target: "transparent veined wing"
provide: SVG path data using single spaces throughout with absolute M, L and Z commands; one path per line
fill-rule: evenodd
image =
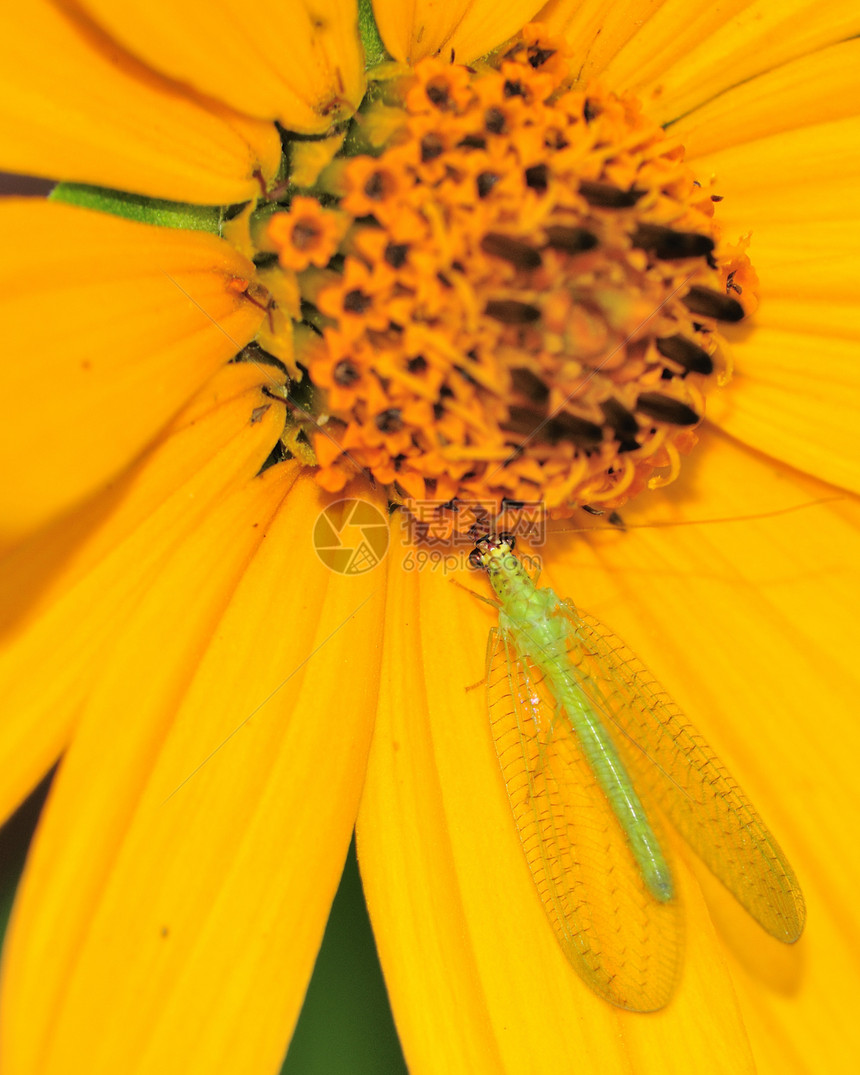
M 571 602 L 562 602 L 559 612 L 569 620 L 568 655 L 578 670 L 578 681 L 594 707 L 601 712 L 637 790 L 664 813 L 706 865 L 766 931 L 781 941 L 792 944 L 802 934 L 806 910 L 797 878 L 780 847 L 750 801 L 702 737 L 691 727 L 681 711 L 627 646 L 595 618 L 579 611 Z
M 528 865 L 547 915 L 572 966 L 597 994 L 618 1006 L 639 1011 L 657 1010 L 667 1003 L 674 990 L 682 955 L 682 921 L 677 899 L 660 903 L 648 890 L 619 823 L 581 751 L 575 733 L 544 682 L 542 671 L 530 662 L 519 658 L 510 633 L 496 628 L 490 634 L 487 657 L 487 694 L 491 730 L 510 804 Z

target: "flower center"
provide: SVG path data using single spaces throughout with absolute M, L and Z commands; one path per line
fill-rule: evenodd
M 725 243 L 713 215 L 719 197 L 696 181 L 679 144 L 643 116 L 636 101 L 593 86 L 575 90 L 564 50 L 529 26 L 519 42 L 478 71 L 432 59 L 377 86 L 350 137 L 374 151 L 338 157 L 323 171 L 313 198 L 295 196 L 287 212 L 274 216 L 267 232 L 284 271 L 297 272 L 305 323 L 296 332 L 296 358 L 323 397 L 316 418 L 325 425 L 312 435 L 321 485 L 338 490 L 360 468 L 388 487 L 398 500 L 491 501 L 496 507 L 540 500 L 555 514 L 567 514 L 580 504 L 615 508 L 644 487 L 674 478 L 681 455 L 693 447 L 708 385 L 726 380 L 729 372 L 719 339 L 720 322 L 737 322 L 753 308 L 755 279 L 742 243 Z

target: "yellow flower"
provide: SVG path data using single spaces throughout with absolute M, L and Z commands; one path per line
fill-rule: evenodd
M 301 462 L 298 432 L 292 459 L 266 467 L 284 431 L 283 370 L 251 342 L 276 339 L 271 282 L 240 249 L 209 232 L 156 227 L 52 202 L 12 199 L 0 204 L 5 345 L 2 433 L 3 721 L 0 744 L 5 816 L 63 755 L 17 897 L 3 958 L 0 1053 L 2 1072 L 275 1072 L 298 1014 L 353 828 L 381 960 L 405 1054 L 413 1071 L 839 1071 L 856 1051 L 857 881 L 855 594 L 857 569 L 856 316 L 860 21 L 855 5 L 758 2 L 691 11 L 677 0 L 631 4 L 478 0 L 461 4 L 376 0 L 374 12 L 388 53 L 410 65 L 429 55 L 469 65 L 539 17 L 567 42 L 582 80 L 637 94 L 652 121 L 669 125 L 703 183 L 718 175 L 723 229 L 751 236 L 762 301 L 752 323 L 729 328 L 735 380 L 709 404 L 696 456 L 672 488 L 623 512 L 627 532 L 598 527 L 583 540 L 560 532 L 543 549 L 554 587 L 609 622 L 666 684 L 767 816 L 800 875 L 810 912 L 806 936 L 790 950 L 762 934 L 681 848 L 675 848 L 688 932 L 683 977 L 671 1005 L 649 1017 L 619 1011 L 589 992 L 564 959 L 533 890 L 493 754 L 479 682 L 492 611 L 453 587 L 441 571 L 400 569 L 414 548 L 398 540 L 376 571 L 335 573 L 312 550 L 313 521 L 330 501 Z M 0 49 L 0 163 L 6 170 L 202 206 L 237 206 L 278 187 L 282 128 L 314 137 L 346 121 L 361 101 L 366 82 L 353 2 L 111 4 L 30 2 L 9 13 Z M 356 480 L 345 491 L 387 510 L 382 492 Z M 280 316 L 300 299 L 281 279 Z M 737 520 L 636 530 L 636 523 Z

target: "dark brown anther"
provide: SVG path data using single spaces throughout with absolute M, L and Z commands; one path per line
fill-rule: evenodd
M 428 366 L 426 358 L 422 355 L 418 355 L 408 359 L 407 368 L 409 373 L 415 375 L 421 374 L 427 370 Z
M 319 228 L 313 223 L 299 220 L 296 224 L 293 229 L 291 237 L 292 245 L 295 249 L 304 251 L 312 247 L 319 239 L 320 235 Z
M 696 412 L 686 404 L 672 397 L 655 392 L 648 392 L 640 395 L 637 400 L 637 409 L 650 419 L 678 426 L 691 426 L 697 424 L 700 419 Z
M 490 317 L 503 324 L 516 325 L 530 324 L 539 320 L 541 316 L 540 310 L 533 305 L 515 300 L 490 300 L 485 307 L 485 313 Z
M 530 438 L 541 428 L 546 419 L 545 413 L 529 406 L 510 405 L 508 409 L 508 419 L 502 423 L 502 428 L 506 431 L 520 437 Z
M 509 262 L 517 268 L 531 270 L 538 268 L 543 263 L 540 253 L 526 242 L 500 233 L 487 233 L 480 242 L 481 249 L 490 256 L 500 258 Z
M 629 411 L 617 400 L 612 397 L 600 403 L 600 407 L 606 422 L 619 437 L 634 436 L 639 432 L 639 426 L 633 414 Z
M 521 82 L 517 80 L 508 80 L 504 83 L 503 90 L 504 96 L 507 98 L 511 98 L 516 96 L 525 97 L 525 90 Z
M 345 358 L 336 364 L 333 371 L 333 377 L 336 384 L 342 387 L 349 387 L 360 379 L 360 373 L 353 363 Z
M 544 381 L 527 368 L 519 367 L 511 370 L 511 378 L 513 390 L 524 396 L 531 402 L 537 406 L 544 406 L 549 396 L 549 389 Z
M 601 106 L 595 101 L 589 98 L 586 98 L 583 110 L 583 117 L 586 123 L 590 123 L 601 114 L 602 110 Z
M 386 247 L 384 254 L 385 261 L 393 268 L 398 269 L 402 267 L 405 263 L 409 248 L 407 244 L 389 243 Z
M 552 445 L 562 441 L 568 441 L 585 450 L 593 449 L 603 441 L 603 432 L 600 426 L 590 421 L 565 412 L 561 412 L 551 418 L 539 432 L 540 439 L 549 441 Z
M 661 355 L 683 367 L 686 371 L 710 375 L 714 368 L 713 361 L 710 355 L 703 349 L 681 335 L 677 334 L 670 337 L 658 338 L 655 342 L 655 346 Z
M 485 111 L 484 120 L 485 129 L 488 133 L 499 135 L 504 133 L 506 128 L 506 121 L 504 113 L 500 109 L 494 108 L 490 108 Z
M 529 63 L 533 69 L 537 69 L 549 60 L 555 54 L 556 50 L 541 48 L 537 45 L 533 45 L 528 49 L 527 58 Z
M 486 137 L 475 134 L 466 135 L 457 145 L 458 148 L 477 149 L 482 150 L 486 148 Z
M 701 286 L 693 286 L 682 300 L 687 309 L 692 313 L 711 317 L 718 321 L 731 322 L 738 322 L 744 318 L 745 314 L 744 309 L 738 301 L 731 297 Z
M 343 311 L 362 315 L 372 304 L 372 299 L 360 290 L 356 289 L 348 292 L 344 295 L 343 304 Z
M 578 189 L 589 205 L 597 208 L 620 209 L 634 207 L 646 191 L 634 189 L 625 190 L 605 183 L 581 180 Z
M 547 127 L 544 132 L 544 145 L 548 150 L 557 151 L 566 148 L 570 144 L 561 130 L 553 127 Z
M 438 158 L 444 151 L 444 145 L 441 138 L 437 135 L 431 133 L 424 136 L 421 140 L 420 146 L 421 160 L 425 164 Z
M 367 180 L 364 187 L 364 192 L 368 198 L 376 201 L 380 201 L 384 199 L 386 192 L 386 185 L 383 175 L 379 172 L 374 172 Z
M 618 447 L 619 452 L 628 452 L 637 450 L 640 446 L 636 438 L 639 428 L 636 418 L 617 400 L 610 398 L 600 404 L 606 423 L 613 431 Z
M 528 187 L 540 193 L 544 193 L 547 189 L 549 181 L 549 170 L 546 164 L 541 163 L 527 168 L 524 173 L 526 183 Z
M 476 185 L 479 198 L 483 199 L 490 193 L 500 177 L 496 174 L 491 172 L 483 172 L 478 175 L 476 179 Z
M 434 106 L 443 111 L 447 110 L 451 107 L 451 103 L 447 85 L 442 82 L 436 83 L 431 83 L 427 84 L 426 93 L 428 98 Z
M 709 255 L 714 248 L 714 242 L 711 237 L 693 232 L 684 232 L 653 224 L 639 224 L 631 238 L 632 246 L 648 251 L 660 260 L 676 260 Z
M 601 427 L 585 419 L 563 412 L 558 413 L 548 420 L 542 412 L 531 407 L 523 406 L 510 406 L 508 414 L 508 419 L 504 426 L 506 430 L 519 436 L 544 442 L 554 445 L 561 441 L 569 442 L 586 451 L 593 449 L 602 442 L 603 434 Z
M 598 240 L 596 236 L 585 228 L 561 225 L 549 225 L 544 229 L 547 239 L 547 246 L 571 255 L 581 253 L 592 249 L 598 245 Z
M 375 422 L 379 431 L 385 434 L 392 434 L 401 430 L 403 424 L 400 408 L 390 408 L 377 415 Z

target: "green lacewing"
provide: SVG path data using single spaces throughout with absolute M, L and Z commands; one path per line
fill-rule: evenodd
M 794 943 L 802 934 L 806 910 L 798 881 L 782 850 L 743 791 L 671 699 L 623 642 L 596 620 L 547 587 L 538 587 L 514 554 L 512 537 L 479 538 L 469 562 L 487 569 L 500 618 L 488 641 L 486 685 L 490 726 L 508 798 L 531 875 L 565 955 L 585 983 L 610 1003 L 634 1011 L 655 1011 L 669 1002 L 677 981 L 682 953 L 681 913 L 660 827 L 665 816 L 714 874 L 767 932 L 784 943 Z

